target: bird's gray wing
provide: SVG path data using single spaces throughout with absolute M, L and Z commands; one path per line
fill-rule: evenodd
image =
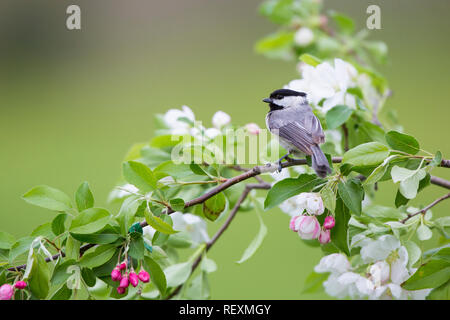
M 313 139 L 312 134 L 297 121 L 292 121 L 278 128 L 278 134 L 282 139 L 286 140 L 297 148 L 304 153 L 311 155 L 312 153 L 311 146 L 316 144 Z
M 304 121 L 302 124 L 305 129 L 309 132 L 310 132 L 312 139 L 316 144 L 320 144 L 324 143 L 325 139 L 324 133 L 320 122 L 316 116 L 312 112 L 307 112 L 304 117 Z

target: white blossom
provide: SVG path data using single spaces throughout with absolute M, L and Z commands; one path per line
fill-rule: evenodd
M 163 119 L 166 125 L 169 127 L 171 134 L 176 135 L 180 135 L 189 134 L 190 129 L 193 125 L 187 122 L 195 123 L 195 116 L 191 109 L 186 106 L 182 106 L 182 110 L 176 109 L 170 109 L 164 114 Z M 185 118 L 189 121 L 185 121 L 181 118 Z
M 301 27 L 301 28 L 297 30 L 294 36 L 294 42 L 299 46 L 303 47 L 307 46 L 313 42 L 314 38 L 314 34 L 312 30 L 306 27 Z
M 331 273 L 340 274 L 350 270 L 351 266 L 347 258 L 344 254 L 337 253 L 333 253 L 324 257 L 320 260 L 319 264 L 315 266 L 314 271 L 318 273 L 331 272 Z
M 336 105 L 344 104 L 352 108 L 356 108 L 356 104 L 355 97 L 347 92 L 347 89 L 355 86 L 355 81 L 358 74 L 357 70 L 350 64 L 340 59 L 334 59 L 334 66 L 327 62 L 323 62 L 315 67 L 308 65 L 302 66 L 302 79 L 293 80 L 289 84 L 285 86 L 286 88 L 307 93 L 307 98 L 320 110 L 325 113 Z M 319 102 L 325 98 L 322 107 L 318 106 Z
M 231 119 L 231 117 L 226 113 L 222 111 L 218 111 L 213 115 L 212 119 L 212 123 L 215 128 L 220 129 L 230 123 Z
M 327 272 L 331 272 L 331 276 L 323 283 L 326 293 L 334 297 L 341 298 L 349 297 L 351 298 L 372 299 L 424 299 L 431 289 L 413 291 L 409 291 L 402 288 L 401 284 L 405 281 L 413 274 L 415 270 L 407 268 L 408 262 L 408 253 L 405 247 L 401 245 L 400 241 L 392 235 L 384 235 L 374 240 L 364 236 L 356 245 L 361 247 L 360 253 L 363 261 L 367 265 L 367 273 L 360 274 L 353 271 L 347 257 L 341 254 L 333 254 L 323 257 L 314 270 L 319 273 Z
M 173 212 L 171 216 L 173 223 L 173 229 L 177 231 L 186 232 L 190 235 L 194 246 L 201 243 L 207 242 L 210 240 L 209 236 L 207 232 L 207 226 L 205 221 L 199 217 L 195 215 L 187 213 L 184 214 L 180 212 Z
M 302 214 L 306 210 L 309 214 L 316 215 L 320 215 L 324 212 L 324 208 L 323 201 L 319 193 L 302 193 L 286 200 L 282 203 L 279 206 L 282 211 L 289 214 L 291 216 Z

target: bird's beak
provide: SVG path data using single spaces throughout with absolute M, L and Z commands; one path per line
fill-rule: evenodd
M 272 99 L 270 98 L 266 98 L 262 100 L 263 102 L 268 103 L 272 103 Z

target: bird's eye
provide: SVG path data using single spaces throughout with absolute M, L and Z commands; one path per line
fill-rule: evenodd
M 276 99 L 280 100 L 284 98 L 283 97 L 282 95 L 278 95 L 277 94 Z

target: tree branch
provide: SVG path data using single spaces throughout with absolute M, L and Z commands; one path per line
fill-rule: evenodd
M 437 199 L 427 206 L 417 212 L 412 214 L 408 214 L 406 218 L 400 221 L 400 222 L 404 224 L 406 221 L 415 216 L 419 214 L 424 214 L 431 208 L 440 202 L 450 197 L 450 193 L 447 194 Z
M 271 185 L 268 183 L 261 183 L 259 184 L 247 184 L 243 192 L 233 208 L 230 213 L 226 221 L 225 222 L 213 237 L 206 245 L 206 253 L 212 247 L 221 236 L 224 232 L 229 226 L 239 210 L 241 205 L 244 201 L 248 195 L 251 190 L 256 189 L 270 189 Z M 200 254 L 196 259 L 193 264 L 191 270 L 191 274 L 194 272 L 200 263 L 204 255 Z M 166 298 L 167 300 L 172 298 L 177 295 L 183 286 L 183 284 L 181 284 L 172 291 L 170 295 Z

